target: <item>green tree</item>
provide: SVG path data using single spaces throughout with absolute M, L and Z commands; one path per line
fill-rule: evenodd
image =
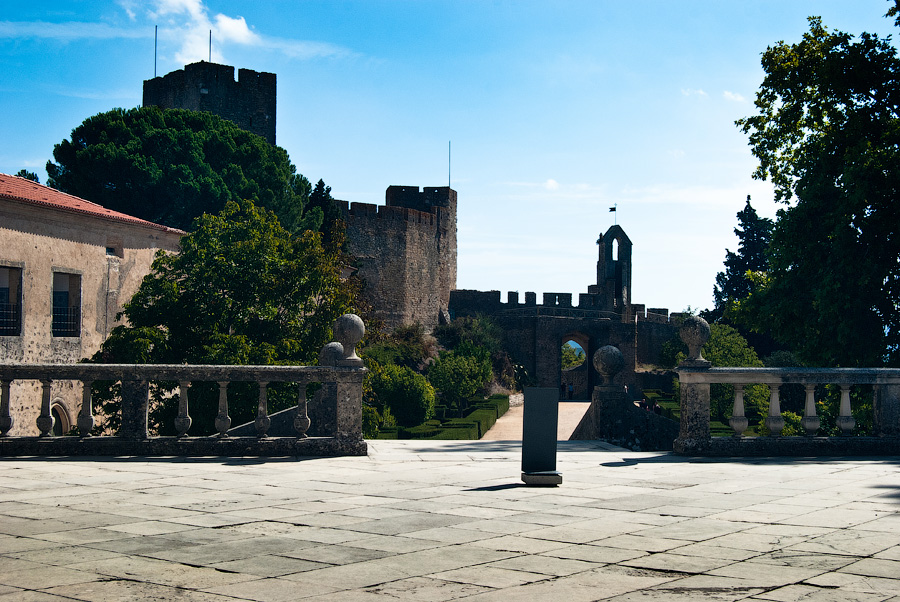
M 337 204 L 331 195 L 331 187 L 325 185 L 324 181 L 320 179 L 310 194 L 307 205 L 308 209 L 312 211 L 320 211 L 322 215 L 322 225 L 320 229 L 328 239 L 330 231 L 336 228 L 343 230 L 342 217 L 342 213 Z
M 754 272 L 767 269 L 767 251 L 771 238 L 773 223 L 771 219 L 759 217 L 756 211 L 751 205 L 749 194 L 744 209 L 737 213 L 738 225 L 734 230 L 739 240 L 737 253 L 726 249 L 725 270 L 717 274 L 714 295 L 715 308 L 708 320 L 717 321 L 723 316 L 728 305 L 732 301 L 746 298 L 752 292 L 751 283 L 747 276 L 748 272 Z
M 770 260 L 765 273 L 759 273 L 753 293 L 736 307 L 735 318 L 757 330 L 769 329 L 808 364 L 848 366 L 900 363 L 900 203 L 897 195 L 900 188 L 900 115 L 900 60 L 890 40 L 866 32 L 857 37 L 824 28 L 819 18 L 812 17 L 809 30 L 796 45 L 781 42 L 767 49 L 761 61 L 766 75 L 755 100 L 758 114 L 737 121 L 742 131 L 749 134 L 750 146 L 759 163 L 753 177 L 770 180 L 785 207 L 779 210 L 770 246 Z
M 580 347 L 576 349 L 570 342 L 566 342 L 562 347 L 561 354 L 561 370 L 567 370 L 582 365 L 585 360 L 585 353 Z
M 205 213 L 219 213 L 229 201 L 252 200 L 255 204 L 275 212 L 284 227 L 292 233 L 318 229 L 322 222 L 321 210 L 304 212 L 311 189 L 309 181 L 297 173 L 284 149 L 267 143 L 262 137 L 242 130 L 232 122 L 209 113 L 152 107 L 116 109 L 90 117 L 72 131 L 71 137 L 54 146 L 54 162 L 47 162 L 48 186 L 91 200 L 111 209 L 151 221 L 186 230 L 190 228 L 194 219 Z
M 308 231 L 301 236 L 292 236 L 280 226 L 273 212 L 255 207 L 251 201 L 228 202 L 221 214 L 201 216 L 196 222 L 194 232 L 182 238 L 180 254 L 158 253 L 150 272 L 122 312 L 128 324 L 116 327 L 91 361 L 102 363 L 285 364 L 314 364 L 321 347 L 330 340 L 333 321 L 352 308 L 355 291 L 352 284 L 341 280 L 342 256 L 333 249 L 322 247 L 320 233 Z M 166 394 L 166 385 L 155 389 L 152 419 L 159 433 L 169 433 L 178 398 Z M 254 392 L 243 391 L 231 406 L 236 425 L 252 417 Z M 197 410 L 194 433 L 211 433 L 214 410 Z M 213 407 L 216 392 L 204 393 L 203 387 L 192 387 L 191 405 L 207 403 Z M 111 390 L 99 391 L 105 414 L 114 416 L 117 409 Z
M 37 174 L 33 172 L 27 171 L 26 169 L 22 169 L 15 174 L 15 175 L 22 178 L 38 183 L 39 183 L 39 178 Z
M 441 354 L 428 370 L 428 378 L 432 385 L 441 393 L 448 405 L 456 408 L 460 417 L 466 409 L 469 399 L 482 387 L 491 380 L 492 375 L 490 358 L 486 352 L 482 354 L 467 354 L 458 352 L 448 351 Z

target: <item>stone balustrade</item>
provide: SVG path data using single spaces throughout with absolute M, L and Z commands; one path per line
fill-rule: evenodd
M 325 346 L 320 354 L 318 366 L 137 365 L 93 364 L 0 364 L 0 456 L 43 455 L 146 455 L 231 456 L 366 455 L 367 448 L 362 436 L 362 385 L 365 369 L 354 349 L 364 333 L 363 321 L 356 315 L 348 314 L 338 319 L 334 329 L 336 341 Z M 37 437 L 8 437 L 13 424 L 10 408 L 11 383 L 22 380 L 39 381 L 42 392 L 40 410 L 35 422 L 41 435 Z M 151 436 L 148 429 L 149 385 L 151 381 L 179 382 L 179 411 L 174 423 L 177 437 Z M 50 406 L 52 381 L 76 381 L 82 384 L 83 397 L 77 423 L 80 436 L 52 436 L 53 419 Z M 233 382 L 254 382 L 260 385 L 254 437 L 235 437 L 228 434 L 230 426 L 227 386 Z M 121 427 L 115 436 L 90 436 L 95 425 L 91 384 L 96 381 L 116 381 L 121 383 Z M 296 382 L 298 399 L 294 423 L 295 437 L 270 437 L 267 432 L 270 424 L 266 392 L 271 383 Z M 218 413 L 215 418 L 216 435 L 209 437 L 188 436 L 192 420 L 190 416 L 190 387 L 195 382 L 217 382 L 219 387 Z M 326 436 L 312 437 L 306 436 L 311 424 L 307 406 L 307 386 L 311 383 L 320 383 L 321 387 L 313 400 L 323 421 L 317 431 L 327 431 Z
M 709 336 L 709 326 L 702 318 L 691 317 L 681 327 L 681 336 L 689 348 L 688 358 L 676 369 L 680 380 L 681 414 L 679 435 L 674 444 L 674 450 L 680 454 L 720 456 L 770 455 L 829 455 L 900 454 L 900 369 L 876 368 L 849 369 L 803 368 L 744 368 L 714 367 L 701 356 L 701 349 Z M 735 432 L 733 437 L 712 437 L 710 433 L 710 385 L 716 383 L 734 385 L 735 395 L 730 425 Z M 744 388 L 751 384 L 769 385 L 770 402 L 765 424 L 771 435 L 762 437 L 744 437 L 748 422 L 744 409 Z M 843 435 L 838 437 L 816 437 L 822 421 L 816 414 L 815 386 L 826 384 L 838 386 L 841 392 L 839 415 L 835 420 Z M 780 436 L 784 427 L 780 399 L 781 385 L 802 385 L 805 389 L 805 408 L 801 424 L 806 432 L 805 436 Z M 851 405 L 851 387 L 857 385 L 873 385 L 874 431 L 872 436 L 851 436 L 855 426 Z

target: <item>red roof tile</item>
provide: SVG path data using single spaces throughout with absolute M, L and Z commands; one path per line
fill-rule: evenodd
M 120 222 L 131 223 L 167 232 L 184 233 L 180 230 L 137 218 L 129 215 L 111 210 L 92 202 L 59 191 L 20 177 L 0 173 L 0 199 L 6 199 L 49 208 L 71 213 L 92 215 L 101 218 Z

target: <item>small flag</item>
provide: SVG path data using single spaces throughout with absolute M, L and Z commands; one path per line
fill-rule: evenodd
M 614 207 L 610 207 L 609 210 L 611 212 L 615 212 L 617 211 L 617 207 L 615 205 Z

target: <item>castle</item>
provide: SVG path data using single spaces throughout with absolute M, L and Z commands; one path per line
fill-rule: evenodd
M 156 106 L 167 109 L 174 108 L 210 112 L 233 122 L 243 129 L 261 136 L 274 145 L 276 141 L 276 74 L 239 69 L 237 82 L 234 77 L 234 67 L 202 61 L 184 66 L 183 70 L 174 71 L 164 76 L 143 81 L 143 106 Z

